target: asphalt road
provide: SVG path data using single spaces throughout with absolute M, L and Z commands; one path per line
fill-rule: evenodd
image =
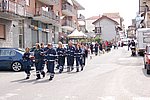
M 36 76 L 35 75 L 35 71 L 32 71 L 32 75 L 30 79 L 28 80 L 24 80 L 25 76 L 24 72 L 20 72 L 16 73 L 12 72 L 5 72 L 1 71 L 0 74 L 0 100 L 150 100 L 150 76 L 146 75 L 146 71 L 143 68 L 143 58 L 141 57 L 132 57 L 130 56 L 130 52 L 125 48 L 120 48 L 117 50 L 112 50 L 111 52 L 96 56 L 97 57 L 93 56 L 91 60 L 89 58 L 84 71 L 77 73 L 74 71 L 70 73 L 56 74 L 54 79 L 55 80 L 51 81 L 48 80 L 49 76 L 48 74 L 44 79 L 39 80 L 35 80 Z

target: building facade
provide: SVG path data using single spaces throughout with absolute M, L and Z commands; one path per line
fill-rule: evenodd
M 144 20 L 141 21 L 139 29 L 140 28 L 150 28 L 150 0 L 139 0 L 139 15 L 142 17 L 144 17 Z
M 95 27 L 95 32 L 96 34 L 100 34 L 103 41 L 107 41 L 105 40 L 110 41 L 115 40 L 117 34 L 116 27 L 118 24 L 119 26 L 119 23 L 110 18 L 106 16 L 102 16 L 102 17 L 98 19 L 94 22 L 93 23 Z
M 78 25 L 77 16 L 78 10 L 82 10 L 84 9 L 77 1 L 73 0 L 71 1 L 72 5 L 69 1 L 65 0 L 0 0 L 0 47 L 13 47 L 20 48 L 31 47 L 35 45 L 35 43 L 42 43 L 46 44 L 50 42 L 52 43 L 56 43 L 59 41 L 60 33 L 61 33 L 68 34 L 66 33 L 73 31 L 76 27 L 77 29 Z

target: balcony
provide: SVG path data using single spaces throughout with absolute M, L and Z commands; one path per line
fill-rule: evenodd
M 21 5 L 17 3 L 11 1 L 5 2 L 0 1 L 0 18 L 2 18 L 10 20 L 18 20 L 23 18 L 24 16 L 25 18 L 25 8 Z
M 45 4 L 52 5 L 58 5 L 59 4 L 59 0 L 37 0 Z
M 63 5 L 62 3 L 62 13 L 68 16 L 76 16 L 76 11 L 73 7 L 73 6 L 68 3 L 64 3 Z
M 65 19 L 63 20 L 62 21 L 62 28 L 67 30 L 72 31 L 76 28 L 76 24 L 72 21 Z
M 41 22 L 49 24 L 52 24 L 56 26 L 60 26 L 60 17 L 56 15 L 53 11 L 45 11 L 41 8 L 36 8 L 36 13 L 33 18 L 35 20 L 41 21 Z

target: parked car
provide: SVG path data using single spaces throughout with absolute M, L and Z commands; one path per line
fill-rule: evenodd
M 14 48 L 0 48 L 0 69 L 3 70 L 12 70 L 16 72 L 20 71 L 24 69 L 22 58 L 22 57 L 24 53 L 24 51 L 20 49 Z
M 145 50 L 144 57 L 144 67 L 147 71 L 147 74 L 150 74 L 150 45 L 147 45 Z

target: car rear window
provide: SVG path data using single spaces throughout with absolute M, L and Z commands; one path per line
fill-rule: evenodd
M 15 50 L 4 49 L 0 49 L 0 56 L 15 56 L 16 54 Z

